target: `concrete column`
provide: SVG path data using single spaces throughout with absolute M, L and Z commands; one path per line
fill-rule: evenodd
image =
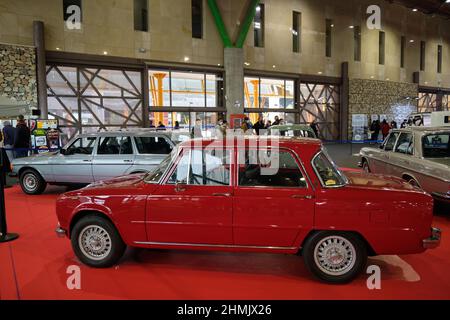
M 244 113 L 244 54 L 242 48 L 224 48 L 224 57 L 225 79 L 225 104 L 227 112 L 228 121 L 231 114 L 240 114 Z
M 48 119 L 47 93 L 46 76 L 46 63 L 45 52 L 44 29 L 44 23 L 41 21 L 33 21 L 33 33 L 34 45 L 36 48 L 36 61 L 37 81 L 38 107 L 41 112 L 40 119 Z

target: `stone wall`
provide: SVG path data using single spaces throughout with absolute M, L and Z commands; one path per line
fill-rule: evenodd
M 36 72 L 35 49 L 34 47 L 30 47 L 2 44 L 0 44 L 0 96 L 4 96 L 21 102 L 25 102 L 32 107 L 37 107 L 37 95 Z
M 386 115 L 389 121 L 396 120 L 399 125 L 409 114 L 417 109 L 417 100 L 415 99 L 418 95 L 418 85 L 411 83 L 402 83 L 390 81 L 385 81 L 358 79 L 351 79 L 349 83 L 349 140 L 352 136 L 352 114 L 364 114 L 368 116 L 368 120 L 369 124 L 372 115 Z

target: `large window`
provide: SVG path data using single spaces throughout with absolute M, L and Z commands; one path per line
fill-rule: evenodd
M 361 27 L 359 26 L 354 26 L 353 33 L 354 31 L 354 60 L 357 61 L 361 61 Z
M 220 107 L 222 104 L 220 97 L 223 90 L 223 79 L 216 74 L 206 73 L 175 71 L 161 70 L 149 70 L 150 107 L 184 107 L 188 108 L 195 107 Z
M 292 32 L 292 39 L 293 45 L 292 43 L 293 52 L 297 53 L 301 52 L 301 13 L 299 12 L 293 11 L 293 15 Z
M 148 30 L 148 0 L 134 0 L 134 30 L 147 32 Z
M 420 71 L 425 71 L 426 52 L 426 43 L 425 41 L 421 41 L 420 44 Z
M 261 115 L 265 122 L 269 121 L 273 124 L 274 121 L 283 119 L 282 123 L 290 124 L 294 123 L 309 124 L 313 121 L 317 121 L 320 139 L 335 140 L 339 138 L 340 93 L 340 87 L 337 85 L 299 82 L 289 79 L 271 78 L 267 78 L 255 76 L 246 76 L 244 80 L 245 111 L 249 116 L 251 122 L 255 123 Z M 298 97 L 296 97 L 296 86 L 298 93 Z
M 195 38 L 201 39 L 203 36 L 203 0 L 191 0 L 191 7 L 192 29 L 192 37 Z
M 97 131 L 101 129 L 105 130 L 129 127 L 142 127 L 143 112 L 142 103 L 141 73 L 137 71 L 104 69 L 83 67 L 72 67 L 52 65 L 47 67 L 47 87 L 49 118 L 58 119 L 62 132 L 62 138 L 67 140 L 77 133 Z
M 340 87 L 336 85 L 307 83 L 300 83 L 300 123 L 311 123 L 312 121 L 316 121 L 319 131 L 319 138 L 327 140 L 335 140 L 339 138 L 340 95 Z
M 254 46 L 257 47 L 264 47 L 264 37 L 265 19 L 264 4 L 259 4 L 256 8 L 256 10 L 254 20 Z
M 384 65 L 385 63 L 385 32 L 383 31 L 379 31 L 379 63 L 380 65 Z
M 294 81 L 291 80 L 271 78 L 251 77 L 244 77 L 245 108 L 281 109 L 294 109 Z
M 401 44 L 400 63 L 400 67 L 403 68 L 405 67 L 405 58 L 406 42 L 406 38 L 407 37 L 403 36 L 401 38 Z
M 332 32 L 333 26 L 334 28 L 333 21 L 330 19 L 326 19 L 325 24 L 326 24 L 325 43 L 325 51 L 326 57 L 331 57 L 332 55 Z
M 437 71 L 438 73 L 442 73 L 442 52 L 443 48 L 442 45 L 438 45 L 437 50 Z

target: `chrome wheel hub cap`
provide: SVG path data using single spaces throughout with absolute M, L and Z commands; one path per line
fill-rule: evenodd
M 345 238 L 338 236 L 330 236 L 321 240 L 316 246 L 314 252 L 314 259 L 317 266 L 321 271 L 329 275 L 339 276 L 344 274 L 351 270 L 355 264 L 356 260 L 356 251 L 353 245 Z
M 78 239 L 80 249 L 85 256 L 93 260 L 101 260 L 108 256 L 111 250 L 111 245 L 112 245 L 110 236 L 107 231 L 103 228 L 95 225 L 91 225 L 84 228 L 81 232 Z
M 23 179 L 25 187 L 27 190 L 32 191 L 36 189 L 37 187 L 37 178 L 32 174 L 26 174 L 24 178 Z

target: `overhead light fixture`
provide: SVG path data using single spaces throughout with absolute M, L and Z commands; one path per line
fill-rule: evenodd
M 390 81 L 390 78 L 387 78 L 386 81 Z
M 413 12 L 417 12 L 419 10 L 417 8 L 413 8 L 412 10 Z
M 412 39 L 408 42 L 413 43 L 416 41 Z
M 276 68 L 276 65 L 272 65 L 272 68 Z
M 55 48 L 57 49 L 55 50 L 60 51 L 60 48 L 58 47 Z
M 251 64 L 248 62 L 244 62 L 245 67 L 246 66 L 249 66 Z
M 189 61 L 191 59 L 189 57 L 185 56 L 184 59 L 185 62 Z
M 261 8 L 260 6 L 257 6 L 256 9 L 257 12 L 260 12 Z
M 108 55 L 108 53 L 109 52 L 105 51 L 104 50 L 103 55 Z
M 219 63 L 216 65 L 220 67 L 222 65 Z
M 350 29 L 354 29 L 354 26 L 352 25 L 349 26 Z
M 330 27 L 333 28 L 334 28 L 334 24 L 331 24 Z
M 324 72 L 321 71 L 319 71 L 318 74 L 320 75 Z
M 372 76 L 369 78 L 373 79 L 376 77 Z

